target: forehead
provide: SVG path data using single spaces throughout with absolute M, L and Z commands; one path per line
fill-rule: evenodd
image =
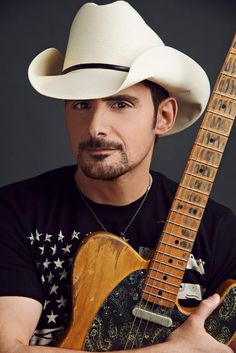
M 113 95 L 107 97 L 95 99 L 77 99 L 65 102 L 86 101 L 104 101 L 104 102 L 116 100 L 129 100 L 137 103 L 144 102 L 151 103 L 152 101 L 150 88 L 146 86 L 142 83 L 138 83 L 134 85 L 133 85 L 118 92 Z
M 115 94 L 109 97 L 106 97 L 103 99 L 115 97 L 119 95 L 126 95 L 137 96 L 137 98 L 141 98 L 147 96 L 147 98 L 150 94 L 150 89 L 147 87 L 142 83 L 138 83 L 122 90 Z

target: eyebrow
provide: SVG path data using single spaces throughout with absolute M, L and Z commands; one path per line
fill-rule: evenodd
M 112 96 L 101 98 L 101 100 L 106 102 L 123 101 L 129 101 L 133 103 L 138 103 L 141 101 L 138 98 L 130 95 L 114 95 L 116 96 Z M 94 100 L 96 99 L 79 99 L 77 100 L 70 100 L 68 101 L 75 102 L 89 102 Z
M 139 99 L 136 97 L 129 95 L 117 95 L 115 96 L 111 96 L 103 98 L 102 97 L 102 101 L 109 101 L 107 102 L 112 101 L 127 101 L 125 100 L 135 103 L 139 102 Z

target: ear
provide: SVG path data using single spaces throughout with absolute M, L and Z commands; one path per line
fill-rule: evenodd
M 158 108 L 156 121 L 155 128 L 156 135 L 163 135 L 167 133 L 173 126 L 175 122 L 178 108 L 177 102 L 175 98 L 171 97 L 169 97 L 161 102 Z

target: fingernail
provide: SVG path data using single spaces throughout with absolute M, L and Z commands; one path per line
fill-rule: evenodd
M 216 302 L 219 302 L 220 300 L 220 295 L 217 293 L 216 293 L 210 297 Z

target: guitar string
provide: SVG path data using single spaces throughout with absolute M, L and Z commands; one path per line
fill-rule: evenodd
M 206 116 L 207 112 L 209 114 L 211 119 L 214 119 L 214 116 L 218 115 L 222 119 L 232 118 L 231 117 L 230 113 L 226 114 L 228 115 L 227 118 L 225 113 L 222 117 L 222 115 L 218 113 L 222 106 L 220 106 L 218 110 L 211 112 L 207 109 L 206 113 L 203 118 L 203 120 L 196 138 L 197 142 L 199 138 L 200 140 L 200 135 L 201 129 L 205 124 L 207 128 L 204 127 L 205 132 L 202 139 L 203 143 L 200 143 L 201 147 L 197 150 L 199 150 L 197 155 L 193 164 L 196 163 L 200 163 L 201 165 L 201 161 L 199 159 L 199 153 L 201 153 L 201 148 L 203 145 L 203 148 L 207 148 L 209 147 L 209 143 L 204 143 L 204 139 L 205 139 L 208 132 L 210 131 L 211 134 L 219 134 L 219 132 L 220 128 L 215 129 L 215 131 L 211 128 L 208 120 Z M 218 148 L 216 146 L 215 153 L 220 153 L 220 161 L 222 156 L 225 145 L 222 151 L 222 144 L 220 141 L 220 144 Z M 211 169 L 212 168 L 216 168 L 216 173 L 217 173 L 219 165 L 214 166 L 209 164 L 210 163 L 209 159 L 206 164 L 204 160 L 204 163 L 202 163 Z M 146 327 L 143 336 L 144 338 L 149 321 L 147 321 Z M 226 141 L 225 146 L 227 142 L 229 134 L 227 130 L 226 139 Z M 212 187 L 213 181 L 209 180 L 212 178 L 209 178 L 208 182 L 210 182 Z M 192 173 L 188 173 L 192 176 L 196 176 L 196 175 Z M 200 218 L 200 222 L 203 215 L 204 214 L 201 214 Z M 206 204 L 203 208 L 203 213 L 205 209 Z M 154 303 L 152 306 L 152 311 L 154 307 Z M 211 101 L 213 100 L 213 96 L 212 94 Z M 195 205 L 195 206 L 199 207 L 199 204 Z M 229 133 L 232 126 L 231 124 L 231 126 L 229 131 Z M 220 74 L 221 76 L 222 72 L 221 70 Z M 213 93 L 217 93 L 214 90 Z M 187 203 L 188 201 L 183 200 Z M 214 139 L 212 142 L 215 142 Z M 203 123 L 207 122 L 207 124 Z M 219 95 L 221 95 L 220 92 Z M 154 325 L 153 322 L 152 325 Z M 224 138 L 223 136 L 222 139 Z M 210 140 L 208 141 L 211 142 Z M 192 155 L 192 150 L 191 153 Z M 199 191 L 198 189 L 197 192 Z M 190 193 L 192 192 L 191 190 Z
M 201 148 L 207 148 L 208 146 L 207 142 L 205 145 L 204 140 L 208 132 L 217 134 L 218 131 L 215 131 L 209 128 L 209 124 L 206 124 L 206 128 L 204 129 L 205 133 L 204 131 L 203 143 L 200 144 L 200 148 L 198 148 L 198 152 L 196 157 L 192 164 L 201 163 L 200 159 L 199 161 L 199 156 L 201 152 Z M 195 146 L 197 141 L 200 139 L 201 128 L 203 127 L 203 122 L 207 121 L 208 122 L 206 117 L 204 116 L 203 120 L 196 138 L 196 142 L 195 142 L 193 147 Z M 171 233 L 172 235 L 166 233 L 167 243 L 169 242 L 170 237 L 174 237 L 174 233 L 173 231 L 174 225 L 172 221 L 171 228 Z M 132 345 L 131 350 L 134 346 L 135 342 L 140 327 L 142 323 L 143 319 L 139 319 L 140 321 L 138 327 L 138 329 L 135 328 L 136 332 L 135 338 Z M 146 321 L 146 325 L 142 338 L 143 341 L 143 339 L 146 333 L 148 326 L 151 323 L 153 327 L 155 324 L 149 320 L 144 320 Z M 188 174 L 192 177 L 197 177 L 197 175 L 192 172 L 188 172 Z M 210 168 L 214 166 L 209 165 L 209 160 L 208 159 L 208 163 L 202 163 Z M 217 112 L 212 113 L 207 110 L 206 114 L 208 113 L 213 115 L 214 117 L 214 114 L 218 115 Z M 189 184 L 187 184 L 191 191 L 187 191 L 190 193 L 194 191 Z M 173 222 L 178 215 L 178 212 L 175 212 L 173 220 Z M 164 272 L 164 271 L 168 265 L 163 264 L 164 270 L 159 272 Z M 155 305 L 153 302 L 152 305 L 151 311 L 153 311 Z M 131 330 L 134 328 L 135 320 L 136 322 L 135 317 Z M 216 154 L 218 152 L 222 153 L 220 147 L 219 151 L 215 150 Z M 183 200 L 182 197 L 180 201 L 188 202 L 189 201 Z M 168 245 L 164 245 L 164 250 L 166 249 Z M 142 304 L 143 298 L 142 296 L 141 299 L 140 304 Z M 147 307 L 148 303 L 147 304 L 148 299 L 147 299 L 146 303 L 145 308 Z M 171 256 L 172 251 L 168 252 Z M 149 299 L 152 295 L 148 294 Z M 155 287 L 150 285 L 151 289 Z M 190 155 L 191 156 L 193 148 L 192 148 Z M 191 167 L 192 171 L 193 171 L 194 167 Z M 174 197 L 174 201 L 178 202 Z M 200 207 L 197 203 L 196 207 Z M 164 291 L 166 289 L 162 288 L 160 288 Z M 184 216 L 188 216 L 187 213 L 186 215 L 182 215 Z M 142 347 L 142 342 L 141 343 L 140 347 Z M 197 192 L 200 190 L 196 190 L 195 192 Z M 163 254 L 159 254 L 162 256 L 163 258 Z M 187 170 L 187 164 L 186 166 L 185 170 L 186 168 Z M 158 266 L 160 269 L 160 264 Z M 205 208 L 204 206 L 203 213 Z M 165 222 L 168 223 L 168 220 Z M 188 241 L 188 239 L 185 240 Z M 148 292 L 151 293 L 151 291 Z
M 207 117 L 204 116 L 204 123 L 207 122 L 205 131 L 204 136 L 202 139 L 203 143 L 199 144 L 204 147 L 202 148 L 207 148 L 209 147 L 209 143 L 204 143 L 204 139 L 206 138 L 208 132 L 210 132 L 212 134 L 216 134 L 219 132 L 216 128 L 215 131 L 211 128 L 210 130 L 210 125 L 208 122 Z M 216 147 L 215 153 L 220 153 L 221 157 L 223 153 L 222 148 L 222 143 L 221 140 L 218 149 Z M 201 128 L 203 127 L 203 123 L 202 121 L 198 134 L 196 138 L 196 143 L 200 138 Z M 217 172 L 219 165 L 216 167 L 209 164 L 209 160 L 208 159 L 207 163 L 203 163 L 208 167 L 213 168 L 217 168 L 216 172 Z M 195 163 L 197 162 L 200 163 L 202 162 L 199 160 L 199 153 L 201 153 L 201 148 L 199 148 L 199 152 L 196 157 L 196 161 L 193 162 Z M 147 321 L 145 329 L 143 333 L 143 337 L 145 336 L 147 328 L 150 323 L 151 322 Z M 211 118 L 215 117 L 213 116 L 216 115 L 220 115 L 216 113 L 218 112 L 211 113 L 208 109 L 206 113 L 207 113 L 211 114 Z M 223 118 L 221 115 L 221 119 L 227 119 L 227 118 L 224 114 Z M 153 311 L 155 304 L 153 304 L 152 307 L 151 311 Z M 192 173 L 188 173 L 192 176 L 194 176 L 196 175 Z M 153 326 L 156 324 L 152 323 L 152 327 Z M 213 183 L 210 179 L 208 180 L 212 183 Z M 204 206 L 203 211 L 204 213 L 205 208 Z M 201 215 L 200 222 L 201 220 L 201 219 L 203 215 Z M 227 142 L 227 140 L 226 139 L 226 141 L 225 146 Z M 199 204 L 195 205 L 198 206 L 199 206 Z M 164 265 L 165 267 L 167 266 L 165 265 Z M 223 148 L 224 150 L 224 145 Z M 141 345 L 142 347 L 142 342 Z M 226 138 L 227 139 L 227 135 Z

